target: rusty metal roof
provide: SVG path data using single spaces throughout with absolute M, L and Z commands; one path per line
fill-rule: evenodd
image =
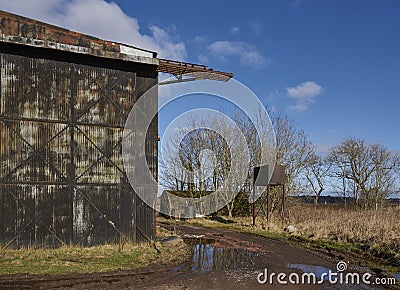
M 156 52 L 151 51 L 115 42 L 103 40 L 95 37 L 83 34 L 42 22 L 0 10 L 0 41 L 5 42 L 23 45 L 53 49 L 113 59 L 118 59 L 126 61 L 138 62 L 158 66 L 157 71 L 171 74 L 175 76 L 184 76 L 193 79 L 208 79 L 222 81 L 227 81 L 234 76 L 231 73 L 216 71 L 204 65 L 194 64 L 172 60 L 158 59 Z
M 159 59 L 159 65 L 157 70 L 160 72 L 169 73 L 177 76 L 181 75 L 191 77 L 195 79 L 208 79 L 222 81 L 227 81 L 233 77 L 233 74 L 231 73 L 216 71 L 204 65 L 194 64 L 184 62 L 180 62 L 171 60 Z
M 0 41 L 5 42 L 43 48 L 53 49 L 107 58 L 158 65 L 158 60 L 156 59 L 157 53 L 139 48 L 115 42 L 103 40 L 95 37 L 83 34 L 42 22 L 0 10 Z

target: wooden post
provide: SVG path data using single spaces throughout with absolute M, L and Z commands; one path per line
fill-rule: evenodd
M 253 219 L 252 223 L 254 227 L 256 224 L 256 211 L 255 196 L 255 184 L 253 184 L 253 197 L 252 212 Z
M 174 224 L 173 235 L 174 235 L 178 234 L 176 232 L 176 219 L 174 216 Z
M 286 193 L 285 184 L 283 184 L 282 187 L 282 225 L 284 228 L 285 220 L 285 199 Z
M 270 222 L 271 216 L 271 202 L 270 189 L 270 185 L 268 185 L 267 188 L 267 222 Z

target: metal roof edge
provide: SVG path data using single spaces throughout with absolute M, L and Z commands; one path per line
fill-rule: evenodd
M 104 40 L 99 38 L 69 30 L 64 28 L 8 12 L 0 10 L 0 41 L 30 46 L 39 47 L 90 55 L 94 56 L 114 59 L 118 59 L 131 62 L 136 62 L 153 65 L 158 65 L 157 53 L 149 50 L 139 48 L 126 44 Z

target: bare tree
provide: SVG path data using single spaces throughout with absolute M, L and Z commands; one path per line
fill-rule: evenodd
M 334 192 L 339 196 L 343 197 L 345 206 L 346 206 L 347 202 L 347 198 L 352 196 L 351 192 L 355 191 L 351 190 L 353 183 L 350 184 L 350 180 L 346 177 L 349 175 L 349 171 L 348 164 L 344 160 L 344 156 L 337 150 L 332 149 L 329 154 L 325 159 L 325 161 L 329 167 L 329 171 L 327 172 L 329 179 L 328 183 Z
M 171 154 L 166 154 L 163 156 L 159 155 L 160 170 L 159 181 L 161 185 L 170 190 L 183 191 L 189 189 L 187 188 L 189 178 L 187 175 L 187 171 L 183 168 L 182 160 Z M 163 150 L 173 151 L 172 147 L 175 148 L 179 148 L 178 139 L 176 134 L 175 138 L 171 138 L 172 143 L 167 145 L 167 147 Z
M 251 190 L 251 187 L 245 187 L 238 182 L 240 173 L 246 172 L 247 183 L 251 184 L 253 173 L 253 167 L 260 164 L 261 157 L 260 146 L 260 139 L 254 125 L 242 111 L 237 111 L 230 115 L 240 130 L 234 129 L 231 124 L 217 116 L 201 119 L 193 118 L 188 126 L 187 133 L 183 139 L 174 141 L 172 146 L 179 149 L 179 159 L 169 160 L 163 164 L 160 178 L 166 186 L 173 189 L 186 190 L 190 193 L 194 192 L 207 194 L 220 188 L 224 188 L 221 196 L 226 200 L 229 214 L 233 212 L 236 200 L 232 198 L 234 194 L 244 190 Z M 276 162 L 286 166 L 286 184 L 287 194 L 298 193 L 304 185 L 304 172 L 314 156 L 313 148 L 308 140 L 308 136 L 287 115 L 277 114 L 272 121 L 276 138 L 276 155 L 269 159 L 276 159 Z M 206 149 L 216 158 L 207 166 L 203 166 L 202 154 Z M 279 204 L 281 194 L 272 189 L 272 206 Z M 248 151 L 250 164 L 247 169 L 239 167 L 245 163 L 247 153 Z M 235 146 L 237 153 L 233 154 L 229 150 L 231 145 Z M 317 164 L 313 164 L 315 173 L 318 174 Z M 231 140 L 236 144 L 228 144 L 226 140 Z M 239 133 L 243 134 L 244 140 L 240 138 Z M 182 171 L 179 165 L 183 166 L 186 170 Z M 203 128 L 214 128 L 215 131 Z M 192 176 L 188 176 L 188 172 L 192 172 Z M 228 180 L 228 176 L 235 177 Z M 236 164 L 235 169 L 231 164 Z M 263 132 L 267 135 L 271 132 Z M 195 128 L 201 129 L 191 130 Z
M 301 129 L 286 115 L 279 115 L 273 119 L 273 120 L 277 142 L 276 159 L 278 163 L 286 166 L 286 185 L 288 194 L 293 194 L 302 191 L 302 186 L 301 175 L 307 167 L 310 162 L 310 160 L 313 156 L 313 149 L 306 133 Z
M 367 193 L 364 198 L 365 199 L 364 204 L 368 207 L 373 207 L 377 210 L 379 206 L 382 206 L 391 193 L 395 191 L 397 175 L 394 173 L 398 171 L 399 163 L 399 157 L 393 154 L 383 146 L 378 144 L 373 144 L 370 148 L 371 153 L 370 153 L 374 171 L 368 183 L 368 189 Z
M 326 185 L 326 181 L 330 167 L 328 162 L 326 162 L 322 156 L 317 154 L 314 149 L 309 158 L 309 162 L 305 169 L 305 175 L 307 182 L 307 186 L 310 190 L 315 196 L 314 199 L 314 203 L 318 205 L 318 200 L 322 193 L 325 189 Z
M 360 205 L 367 207 L 377 207 L 383 204 L 386 199 L 391 192 L 395 191 L 395 184 L 396 174 L 399 164 L 399 158 L 383 146 L 378 144 L 368 145 L 363 139 L 347 138 L 338 145 L 332 148 L 328 157 L 329 162 L 333 165 L 332 167 L 331 176 L 340 178 L 346 189 L 350 188 L 350 192 L 355 200 L 356 208 Z
M 236 200 L 234 198 L 237 193 L 241 191 L 242 187 L 242 182 L 247 178 L 248 172 L 249 162 L 245 162 L 248 157 L 248 146 L 241 130 L 236 126 L 234 122 L 228 122 L 218 115 L 200 119 L 195 117 L 191 118 L 185 132 L 172 136 L 171 147 L 177 154 L 171 154 L 163 163 L 161 168 L 160 177 L 163 185 L 170 189 L 176 189 L 182 191 L 186 191 L 188 196 L 193 197 L 202 197 L 214 191 L 219 190 L 218 198 L 226 203 L 229 215 L 232 216 Z

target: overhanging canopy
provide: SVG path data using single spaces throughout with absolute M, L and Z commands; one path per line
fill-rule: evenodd
M 178 81 L 171 81 L 163 82 L 163 84 L 168 83 L 193 80 L 207 79 L 221 81 L 225 82 L 232 78 L 233 74 L 231 73 L 216 71 L 204 65 L 194 64 L 183 62 L 175 61 L 171 60 L 159 59 L 158 72 L 162 72 L 171 74 L 177 77 Z

